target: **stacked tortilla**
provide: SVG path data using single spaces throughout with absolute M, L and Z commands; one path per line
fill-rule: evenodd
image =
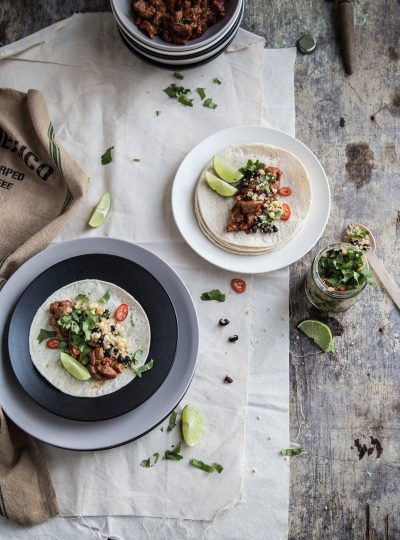
M 247 235 L 245 231 L 235 232 L 227 232 L 226 228 L 231 210 L 235 202 L 234 197 L 224 197 L 219 195 L 211 189 L 206 180 L 206 171 L 215 174 L 212 159 L 206 166 L 201 174 L 195 190 L 195 214 L 200 227 L 204 235 L 217 246 L 229 252 L 244 255 L 254 255 L 263 254 L 279 247 L 286 243 L 295 236 L 303 225 L 311 204 L 311 186 L 307 172 L 303 164 L 291 153 L 280 148 L 260 143 L 232 146 L 219 154 L 222 161 L 234 169 L 244 168 L 249 159 L 254 162 L 258 160 L 266 165 L 279 167 L 282 172 L 280 185 L 290 187 L 292 191 L 291 197 L 277 197 L 282 202 L 286 202 L 290 205 L 292 212 L 291 218 L 287 221 L 277 221 L 278 233 L 263 233 L 259 231 Z

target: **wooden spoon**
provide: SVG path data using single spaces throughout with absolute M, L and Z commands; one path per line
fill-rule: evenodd
M 354 225 L 364 229 L 368 232 L 370 240 L 370 248 L 364 252 L 365 256 L 376 275 L 398 308 L 400 309 L 400 289 L 386 270 L 381 260 L 377 256 L 375 251 L 376 249 L 376 242 L 374 237 L 370 230 L 364 225 L 355 223 Z M 345 241 L 349 240 L 345 235 Z

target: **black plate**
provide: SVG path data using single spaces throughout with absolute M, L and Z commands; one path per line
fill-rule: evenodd
M 98 421 L 116 417 L 136 408 L 155 393 L 167 376 L 174 362 L 178 333 L 175 311 L 167 293 L 157 280 L 146 270 L 130 260 L 105 254 L 90 254 L 67 259 L 51 267 L 37 277 L 25 290 L 17 302 L 10 320 L 8 336 L 8 344 L 10 361 L 18 381 L 27 393 L 40 405 L 54 414 L 74 420 L 87 421 Z M 96 398 L 76 397 L 65 394 L 49 383 L 37 370 L 31 361 L 29 349 L 29 334 L 31 323 L 38 309 L 53 292 L 70 283 L 84 279 L 97 279 L 111 282 L 121 287 L 138 300 L 146 312 L 151 328 L 151 341 L 148 359 L 154 358 L 154 366 L 151 371 L 134 380 L 116 392 Z

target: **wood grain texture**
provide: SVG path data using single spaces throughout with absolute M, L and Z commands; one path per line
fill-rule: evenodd
M 400 2 L 396 0 L 354 1 L 355 19 L 356 65 L 354 74 L 349 77 L 344 74 L 333 27 L 333 2 L 321 0 L 248 0 L 243 26 L 265 36 L 268 48 L 293 46 L 302 33 L 310 30 L 318 41 L 317 50 L 310 56 L 298 56 L 296 67 L 297 136 L 313 150 L 324 166 L 331 184 L 333 201 L 330 221 L 323 238 L 312 252 L 291 268 L 291 338 L 290 385 L 291 440 L 300 444 L 307 453 L 291 460 L 290 538 L 294 540 L 349 539 L 400 539 L 400 516 L 398 509 L 400 478 L 399 450 L 400 446 L 400 314 L 380 287 L 365 291 L 360 301 L 350 310 L 335 318 L 344 328 L 342 335 L 335 338 L 338 351 L 335 355 L 317 354 L 315 349 L 295 328 L 297 323 L 310 315 L 320 316 L 311 310 L 303 291 L 303 279 L 318 248 L 339 238 L 344 227 L 350 221 L 365 223 L 374 233 L 378 246 L 377 252 L 396 282 L 400 284 L 399 261 L 400 220 L 399 143 L 398 133 L 400 114 Z M 2 0 L 0 7 L 0 44 L 6 44 L 79 11 L 110 10 L 107 0 Z M 383 446 L 382 456 L 378 459 L 375 452 L 360 459 L 353 440 L 370 446 L 370 436 L 378 438 Z M 341 325 L 330 321 L 339 330 Z

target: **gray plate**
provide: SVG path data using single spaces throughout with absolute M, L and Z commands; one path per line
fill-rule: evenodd
M 199 343 L 198 323 L 194 305 L 186 288 L 176 273 L 162 260 L 150 252 L 136 245 L 120 240 L 100 238 L 87 238 L 64 243 L 51 247 L 32 258 L 17 270 L 0 291 L 0 340 L 1 344 L 0 367 L 0 399 L 3 410 L 19 427 L 31 435 L 49 444 L 72 450 L 97 450 L 119 446 L 140 437 L 150 431 L 165 419 L 180 401 L 188 388 L 194 373 Z M 153 396 L 136 409 L 115 419 L 96 422 L 79 422 L 59 417 L 43 409 L 27 395 L 17 381 L 11 369 L 5 348 L 7 320 L 18 298 L 34 278 L 50 266 L 65 259 L 79 255 L 100 252 L 107 253 L 132 260 L 147 269 L 164 287 L 175 307 L 178 325 L 178 340 L 175 363 L 165 381 Z

